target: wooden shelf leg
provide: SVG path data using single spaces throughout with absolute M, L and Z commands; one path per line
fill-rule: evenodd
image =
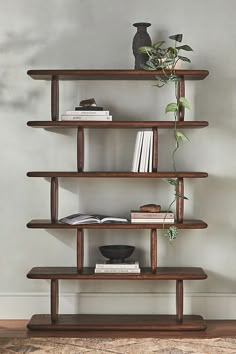
M 184 208 L 184 199 L 182 198 L 177 197 L 176 202 L 176 216 L 178 224 L 183 222 Z M 177 193 L 181 195 L 184 195 L 184 180 L 182 177 L 177 179 L 178 184 Z
M 58 178 L 56 177 L 52 177 L 51 180 L 51 197 L 50 201 L 51 205 L 51 221 L 53 222 L 57 222 L 58 218 Z
M 180 81 L 177 82 L 177 100 L 181 97 L 185 97 L 185 79 L 183 78 L 181 78 Z M 177 120 L 180 121 L 184 121 L 185 113 L 185 109 L 182 105 L 177 113 Z
M 157 265 L 157 230 L 155 229 L 151 229 L 151 248 L 151 268 L 153 273 L 157 272 L 156 271 Z
M 52 76 L 51 83 L 51 117 L 52 121 L 58 121 L 59 119 L 59 80 L 57 76 Z
M 78 128 L 77 135 L 77 168 L 78 172 L 82 172 L 84 168 L 84 129 L 82 128 Z
M 178 323 L 183 321 L 183 280 L 176 280 L 176 313 Z
M 153 149 L 152 166 L 152 172 L 157 172 L 158 164 L 158 130 L 157 128 L 153 127 L 152 132 L 153 130 Z
M 51 282 L 51 322 L 56 323 L 58 319 L 58 302 L 59 304 L 58 292 L 59 288 L 58 279 L 52 279 Z
M 78 272 L 81 272 L 83 268 L 84 249 L 84 239 L 83 230 L 77 229 L 77 264 Z

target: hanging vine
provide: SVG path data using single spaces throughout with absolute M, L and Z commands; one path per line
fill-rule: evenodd
M 172 165 L 175 172 L 177 171 L 176 166 L 175 157 L 181 143 L 185 141 L 189 141 L 188 137 L 183 133 L 177 129 L 178 115 L 182 107 L 190 110 L 190 105 L 188 101 L 185 97 L 178 97 L 179 87 L 181 78 L 176 74 L 176 67 L 178 62 L 182 61 L 190 63 L 190 59 L 179 54 L 180 50 L 188 51 L 192 51 L 191 47 L 187 45 L 178 45 L 178 43 L 182 42 L 183 36 L 182 34 L 177 34 L 169 37 L 169 39 L 174 40 L 174 47 L 170 46 L 163 48 L 165 41 L 160 41 L 148 47 L 147 46 L 139 48 L 140 52 L 148 55 L 148 59 L 146 63 L 143 67 L 146 70 L 151 71 L 162 70 L 162 75 L 156 75 L 157 84 L 154 86 L 161 87 L 172 81 L 175 85 L 175 92 L 176 102 L 168 103 L 165 109 L 165 113 L 172 113 L 174 116 L 174 126 L 173 131 L 175 146 L 172 155 Z M 172 206 L 177 200 L 177 198 L 188 199 L 188 198 L 178 192 L 178 178 L 164 178 L 165 181 L 174 187 L 174 198 L 171 202 L 167 210 L 169 212 Z M 168 237 L 170 241 L 174 240 L 178 235 L 178 229 L 176 226 L 172 226 L 166 229 L 163 222 L 164 235 Z

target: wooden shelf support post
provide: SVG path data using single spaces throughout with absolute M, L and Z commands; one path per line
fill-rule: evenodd
M 176 280 L 176 313 L 178 323 L 183 321 L 183 280 Z
M 51 206 L 51 221 L 53 222 L 57 222 L 58 220 L 58 178 L 56 177 L 52 177 L 51 180 L 51 196 L 50 200 Z
M 84 239 L 83 230 L 81 229 L 77 229 L 77 264 L 78 272 L 81 272 L 83 270 L 83 266 L 84 250 Z
M 152 166 L 152 172 L 157 172 L 158 162 L 158 129 L 154 127 L 152 128 L 153 134 L 153 149 Z
M 184 208 L 184 199 L 179 197 L 177 197 L 176 202 L 176 214 L 178 224 L 183 222 Z M 178 185 L 177 189 L 177 193 L 181 195 L 184 195 L 184 179 L 182 177 L 177 179 Z
M 176 91 L 177 100 L 181 97 L 185 97 L 185 80 L 182 76 L 181 78 L 177 83 L 177 93 Z M 185 108 L 182 106 L 181 105 L 177 113 L 177 120 L 180 121 L 184 121 L 185 113 Z
M 84 129 L 82 128 L 78 128 L 77 133 L 77 168 L 78 172 L 82 172 L 84 168 Z
M 58 314 L 59 296 L 59 292 L 58 294 L 59 288 L 58 279 L 51 279 L 51 322 L 53 323 L 57 322 L 58 318 Z
M 58 121 L 59 119 L 59 81 L 58 76 L 52 76 L 51 83 L 51 117 L 52 121 Z
M 157 265 L 157 230 L 155 229 L 151 229 L 151 261 L 151 268 L 153 273 L 157 272 L 156 271 Z

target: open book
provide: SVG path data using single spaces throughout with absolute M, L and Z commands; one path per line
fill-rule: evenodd
M 61 222 L 66 223 L 71 225 L 82 224 L 101 223 L 126 223 L 129 221 L 125 218 L 121 217 L 108 216 L 96 214 L 88 215 L 90 214 L 86 214 L 76 213 L 78 214 L 73 214 L 68 216 L 61 219 L 60 220 Z

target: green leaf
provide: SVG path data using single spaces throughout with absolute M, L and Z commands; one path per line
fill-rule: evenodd
M 155 78 L 159 81 L 163 82 L 165 85 L 168 81 L 168 80 L 158 75 L 155 75 Z
M 176 186 L 177 186 L 177 179 L 173 178 L 164 178 L 163 180 L 169 184 Z
M 176 112 L 178 111 L 178 107 L 177 103 L 170 103 L 166 106 L 165 111 L 165 113 L 172 112 Z
M 177 56 L 178 50 L 177 49 L 172 47 L 168 47 L 167 49 L 167 53 L 166 53 L 169 57 L 174 58 Z
M 152 70 L 156 70 L 156 65 L 150 60 L 149 59 L 146 63 L 146 65 L 148 65 Z
M 180 77 L 176 75 L 171 75 L 169 78 L 169 80 L 175 82 L 176 81 L 180 81 Z
M 150 61 L 147 61 L 145 66 L 145 64 L 143 64 L 141 65 L 143 69 L 147 70 L 148 71 L 152 71 L 156 70 L 156 68 L 154 64 Z
M 159 41 L 154 44 L 153 45 L 154 48 L 156 49 L 162 46 L 165 42 L 166 41 Z
M 169 38 L 179 42 L 182 42 L 183 34 L 175 34 L 177 35 L 173 35 L 169 36 Z
M 180 81 L 180 77 L 176 75 L 171 75 L 169 79 L 171 81 L 175 82 L 176 81 Z
M 163 59 L 163 63 L 167 64 L 166 63 L 169 65 L 169 64 L 173 64 L 175 60 L 172 58 L 168 58 L 164 60 Z
M 191 63 L 190 59 L 186 57 L 180 56 L 178 56 L 179 60 L 186 62 Z
M 163 78 L 159 78 L 158 81 L 162 82 L 163 84 L 167 84 L 168 82 L 169 81 Z
M 188 109 L 190 109 L 191 108 L 189 103 L 187 99 L 186 98 L 182 96 L 182 97 L 179 98 L 178 101 L 181 105 L 182 106 Z
M 176 140 L 179 141 L 189 141 L 188 137 L 183 133 L 179 131 L 177 131 L 175 132 Z
M 142 46 L 144 47 L 139 47 L 138 50 L 140 53 L 146 53 L 144 54 L 151 53 L 152 53 L 153 49 L 152 47 L 146 46 Z
M 159 88 L 164 86 L 166 84 L 164 83 L 160 84 L 152 85 L 158 87 L 159 87 Z
M 188 45 L 183 45 L 181 46 L 177 46 L 176 48 L 180 50 L 181 49 L 187 51 L 193 51 L 193 49 Z
M 188 200 L 188 198 L 181 194 L 177 193 L 176 192 L 175 196 L 182 199 Z
M 177 227 L 173 226 L 172 226 L 169 228 L 164 230 L 165 237 L 166 235 L 169 239 L 171 241 L 177 238 L 178 234 L 178 230 Z

